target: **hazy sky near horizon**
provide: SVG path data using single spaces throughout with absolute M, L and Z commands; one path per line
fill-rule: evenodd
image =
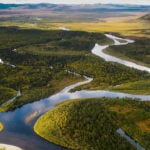
M 87 4 L 102 3 L 106 3 L 121 4 L 139 4 L 146 5 L 150 5 L 150 0 L 127 0 L 129 1 L 123 0 L 0 0 L 0 3 L 48 3 L 63 4 Z

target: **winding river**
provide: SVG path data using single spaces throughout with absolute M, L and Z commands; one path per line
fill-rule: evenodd
M 150 68 L 143 66 L 137 64 L 126 60 L 123 60 L 119 58 L 109 55 L 103 52 L 103 50 L 109 47 L 109 45 L 103 45 L 95 44 L 95 46 L 92 50 L 92 53 L 98 56 L 103 58 L 107 61 L 110 61 L 119 63 L 124 65 L 128 67 L 134 68 L 139 70 L 144 71 L 150 72 Z M 109 34 L 105 34 L 105 36 L 113 40 L 114 42 L 113 46 L 114 45 L 126 45 L 130 43 L 134 43 L 134 40 L 120 38 Z M 122 40 L 122 42 L 119 42 L 119 40 Z
M 56 104 L 60 102 L 68 99 L 85 98 L 93 98 L 108 97 L 113 98 L 117 97 L 121 98 L 125 97 L 136 98 L 140 99 L 142 101 L 150 100 L 150 95 L 139 95 L 122 93 L 118 92 L 114 92 L 102 90 L 93 90 L 95 91 L 88 90 L 84 90 L 73 92 L 74 93 L 68 92 L 72 89 L 78 86 L 86 84 L 92 81 L 93 79 L 85 76 L 85 81 L 76 83 L 65 88 L 58 93 L 47 98 L 39 100 L 39 101 L 24 105 L 23 107 L 19 108 L 18 108 L 12 112 L 10 112 L 0 113 L 0 120 L 4 125 L 5 129 L 0 134 L 0 142 L 2 143 L 14 145 L 20 147 L 25 150 L 60 150 L 65 149 L 61 147 L 46 141 L 41 138 L 35 134 L 33 130 L 33 126 L 36 120 L 39 116 L 55 106 Z M 99 56 L 104 58 L 107 61 L 114 61 L 120 63 L 125 63 L 124 65 L 135 68 L 140 70 L 144 70 L 150 72 L 150 68 L 149 68 L 116 58 L 103 53 L 103 50 L 108 47 L 110 46 L 108 45 L 103 46 L 96 44 L 94 48 L 92 49 L 92 53 Z M 123 39 L 124 40 L 123 42 L 119 42 L 120 39 L 122 40 L 122 39 L 117 37 L 112 35 L 106 34 L 107 37 L 114 40 L 114 45 L 119 45 L 126 44 L 134 42 L 134 41 L 127 39 Z M 72 73 L 76 75 L 78 74 Z

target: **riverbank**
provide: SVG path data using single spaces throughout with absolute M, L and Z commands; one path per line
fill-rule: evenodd
M 2 123 L 0 121 L 0 133 L 3 129 L 4 128 Z
M 118 47 L 119 46 L 112 46 L 104 50 L 104 52 L 112 56 L 116 56 L 115 57 L 123 59 L 128 61 L 133 62 L 137 64 L 145 66 L 150 67 L 150 58 L 149 60 L 150 50 L 149 52 L 150 47 L 149 38 L 138 38 L 134 37 L 135 41 L 136 42 L 126 45 L 122 45 Z
M 24 150 L 20 148 L 12 145 L 4 144 L 0 144 L 0 150 Z
M 92 53 L 96 55 L 105 59 L 105 61 L 107 61 L 116 62 L 124 65 L 128 67 L 137 69 L 142 71 L 146 71 L 150 73 L 150 68 L 148 67 L 147 67 L 140 65 L 136 64 L 136 63 L 121 59 L 114 56 L 112 56 L 103 52 L 103 50 L 104 50 L 110 47 L 110 45 L 103 45 L 95 44 L 95 46 L 92 50 Z M 105 36 L 113 40 L 114 42 L 113 46 L 114 45 L 118 45 L 116 46 L 131 44 L 129 43 L 134 43 L 134 40 L 126 39 L 117 37 L 109 34 L 105 34 Z M 125 42 L 120 42 L 119 40 L 123 40 Z

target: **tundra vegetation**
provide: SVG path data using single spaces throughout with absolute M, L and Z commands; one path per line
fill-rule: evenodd
M 1 77 L 0 86 L 1 91 L 0 98 L 0 104 L 2 104 L 10 99 L 15 96 L 18 90 L 20 89 L 23 95 L 12 102 L 0 107 L 0 111 L 5 111 L 17 108 L 25 104 L 51 95 L 57 92 L 66 86 L 79 81 L 83 80 L 83 77 L 78 77 L 70 74 L 65 70 L 71 70 L 81 74 L 81 76 L 84 75 L 90 76 L 94 78 L 93 82 L 86 85 L 78 88 L 79 89 L 111 89 L 116 86 L 122 84 L 124 89 L 123 90 L 129 89 L 124 87 L 124 84 L 129 84 L 134 83 L 139 85 L 132 89 L 132 93 L 136 93 L 137 91 L 143 94 L 150 94 L 149 83 L 150 75 L 146 72 L 139 71 L 135 69 L 126 67 L 117 63 L 107 62 L 91 53 L 91 49 L 94 47 L 95 43 L 106 44 L 111 44 L 113 41 L 104 36 L 104 34 L 100 33 L 91 33 L 80 31 L 72 31 L 68 32 L 59 30 L 47 31 L 31 29 L 20 29 L 16 27 L 0 27 L 0 57 L 4 62 L 4 64 L 0 64 L 0 79 Z M 147 84 L 141 88 L 139 87 L 144 84 L 142 82 L 147 82 Z M 9 66 L 11 64 L 15 65 L 16 67 Z
M 26 104 L 54 94 L 69 85 L 84 80 L 83 75 L 93 77 L 93 81 L 86 85 L 78 87 L 74 90 L 88 89 L 95 90 L 101 89 L 118 91 L 130 93 L 143 94 L 150 94 L 150 73 L 141 71 L 111 62 L 107 62 L 91 53 L 91 50 L 97 42 L 102 45 L 111 44 L 114 42 L 103 35 L 106 33 L 111 33 L 120 36 L 128 36 L 136 41 L 135 43 L 121 46 L 110 46 L 105 52 L 118 57 L 132 61 L 150 67 L 149 39 L 150 37 L 149 14 L 142 16 L 144 11 L 145 13 L 149 11 L 149 8 L 145 6 L 138 8 L 135 6 L 106 5 L 104 9 L 100 10 L 101 5 L 92 6 L 91 13 L 87 12 L 89 6 L 80 6 L 81 10 L 78 6 L 65 6 L 61 7 L 57 5 L 50 4 L 28 5 L 24 6 L 20 5 L 6 5 L 0 4 L 0 19 L 0 57 L 5 63 L 0 65 L 0 111 L 8 111 L 22 106 Z M 150 103 L 133 100 L 127 98 L 121 99 L 116 98 L 112 99 L 108 98 L 102 98 L 100 99 L 83 99 L 68 101 L 61 103 L 38 119 L 34 127 L 35 132 L 42 137 L 49 141 L 71 149 L 108 150 L 116 149 L 121 150 L 134 150 L 135 148 L 130 144 L 115 131 L 121 127 L 127 134 L 141 144 L 146 150 L 150 150 Z M 3 104 L 16 96 L 18 89 L 23 95 L 4 105 Z M 73 30 L 68 32 L 64 31 L 59 31 L 60 27 L 65 27 Z M 65 70 L 69 70 L 81 74 L 81 76 L 76 76 Z M 0 132 L 3 128 L 2 122 L 0 123 Z M 66 11 L 68 16 L 66 18 Z M 119 7 L 119 9 L 113 7 Z
M 128 135 L 142 145 L 145 149 L 149 150 L 150 148 L 149 142 L 150 136 L 150 102 L 141 102 L 137 100 L 133 100 L 126 98 L 122 99 L 114 98 L 116 99 L 104 98 L 99 99 L 82 99 L 66 101 L 59 104 L 54 108 L 39 118 L 34 127 L 35 132 L 39 135 L 45 139 L 49 141 L 67 148 L 76 149 L 98 150 L 115 149 L 125 150 L 128 149 L 135 149 L 115 131 L 119 128 L 122 128 L 126 133 Z

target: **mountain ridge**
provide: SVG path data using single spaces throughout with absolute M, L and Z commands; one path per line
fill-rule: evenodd
M 30 4 L 8 4 L 0 3 L 0 8 L 1 10 L 12 9 L 20 8 L 27 9 L 42 9 L 40 8 L 50 9 L 58 11 L 58 10 L 63 11 L 70 11 L 74 10 L 79 11 L 96 11 L 94 12 L 101 11 L 109 11 L 113 10 L 126 11 L 143 11 L 150 10 L 150 7 L 147 5 L 130 5 L 124 4 L 126 5 L 120 4 L 88 4 L 72 4 L 74 5 L 68 4 L 58 4 L 46 3 Z

